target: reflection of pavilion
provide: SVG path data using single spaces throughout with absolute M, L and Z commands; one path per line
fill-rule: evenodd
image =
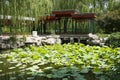
M 96 14 L 92 13 L 79 14 L 78 11 L 74 10 L 65 10 L 61 11 L 52 11 L 52 14 L 48 16 L 44 17 L 40 17 L 38 31 L 39 34 L 49 34 L 53 33 L 58 34 L 76 34 L 83 33 L 81 34 L 87 33 L 91 33 L 89 32 L 93 33 L 94 31 L 94 21 L 95 15 Z

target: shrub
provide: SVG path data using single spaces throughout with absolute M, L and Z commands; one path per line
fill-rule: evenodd
M 116 47 L 120 47 L 120 32 L 115 32 L 117 33 L 112 33 L 107 40 L 106 43 L 107 46 Z
M 103 31 L 103 32 L 107 33 L 111 33 L 119 31 L 118 32 L 120 31 L 119 27 L 120 29 L 120 10 L 113 10 L 115 11 L 111 11 L 106 14 L 104 14 L 102 15 L 97 18 L 97 22 L 99 26 Z

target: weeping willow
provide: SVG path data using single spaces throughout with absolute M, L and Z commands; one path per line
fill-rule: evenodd
M 61 10 L 72 9 L 76 9 L 80 11 L 81 13 L 88 12 L 92 12 L 99 13 L 103 12 L 107 10 L 108 11 L 114 8 L 114 6 L 120 2 L 119 0 L 53 0 L 54 2 L 54 10 Z
M 4 17 L 2 20 L 0 19 L 2 25 L 4 21 L 5 23 L 6 21 L 6 19 L 10 18 L 12 22 L 12 25 L 8 25 L 10 28 L 10 32 L 12 32 L 12 29 L 15 29 L 14 31 L 20 32 L 16 30 L 17 29 L 19 29 L 21 31 L 27 30 L 31 31 L 32 27 L 30 27 L 34 25 L 36 27 L 33 29 L 37 29 L 39 17 L 48 14 L 53 10 L 62 10 L 71 9 L 75 9 L 79 10 L 80 13 L 86 13 L 93 12 L 97 14 L 98 13 L 104 13 L 106 11 L 112 10 L 116 4 L 120 5 L 118 4 L 120 1 L 118 0 L 0 0 L 0 16 L 1 14 L 3 18 Z M 27 23 L 28 27 L 23 27 L 26 26 Z M 34 21 L 32 24 L 31 21 Z M 26 19 L 27 17 L 27 21 Z M 28 28 L 29 26 L 29 30 Z
M 38 20 L 40 16 L 45 16 L 43 15 L 48 14 L 52 11 L 53 5 L 52 0 L 0 0 L 0 13 L 1 17 L 3 17 L 5 18 L 2 18 L 1 23 L 1 24 L 5 25 L 2 23 L 4 22 L 8 19 L 10 19 L 12 23 L 11 25 L 7 25 L 11 27 L 10 29 L 11 29 L 15 28 L 13 29 L 20 28 L 22 32 L 23 30 L 22 31 L 23 26 L 26 26 L 26 24 L 30 26 L 28 27 L 33 26 L 30 24 L 34 24 L 34 26 L 38 26 Z M 28 29 L 27 27 L 26 29 Z M 16 31 L 15 29 L 14 31 Z

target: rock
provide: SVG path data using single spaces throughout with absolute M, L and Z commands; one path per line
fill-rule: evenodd
M 6 49 L 10 49 L 11 47 L 11 45 L 10 44 L 6 44 Z
M 2 41 L 2 37 L 0 37 L 0 43 L 2 43 L 3 39 Z
M 93 37 L 91 36 L 94 34 L 90 33 L 88 35 L 89 37 Z
M 49 38 L 45 40 L 44 43 L 47 44 L 51 44 L 51 45 L 56 43 L 56 39 L 54 38 Z
M 1 45 L 1 49 L 7 49 L 5 43 L 2 43 Z
M 99 39 L 99 37 L 98 36 L 91 33 L 88 34 L 89 38 L 95 39 Z
M 108 39 L 106 38 L 102 38 L 97 36 L 97 35 L 90 33 L 89 35 L 88 33 L 89 39 L 87 41 L 88 44 L 93 45 L 98 45 L 103 46 L 104 45 L 106 40 Z
M 61 39 L 57 38 L 56 40 L 56 44 L 61 44 L 62 43 Z
M 34 46 L 34 44 L 38 46 L 44 44 L 51 44 L 49 45 L 57 44 L 61 44 L 61 38 L 60 40 L 59 36 L 55 35 L 45 36 L 34 36 L 30 35 L 32 36 L 26 36 L 26 38 L 27 39 L 23 40 L 23 37 L 19 36 L 19 38 L 17 35 L 17 41 L 15 42 L 10 41 L 9 39 L 10 37 L 5 38 L 7 37 L 2 38 L 4 37 L 0 38 L 0 48 L 6 49 L 7 48 L 14 48 L 21 47 L 26 45 L 30 45 L 33 44 Z
M 100 40 L 92 40 L 91 42 L 94 44 L 99 44 L 100 42 Z

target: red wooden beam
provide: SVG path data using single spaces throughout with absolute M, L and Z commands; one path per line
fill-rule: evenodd
M 83 19 L 93 19 L 97 16 L 93 13 L 87 13 L 83 14 L 73 14 L 72 17 L 74 19 L 78 19 L 76 20 Z
M 52 21 L 56 19 L 56 17 L 54 16 L 46 16 L 45 19 L 47 21 Z
M 57 17 L 71 17 L 73 13 L 74 14 L 78 14 L 78 11 L 74 10 L 55 10 L 57 11 L 52 11 L 52 15 L 53 14 Z
M 51 21 L 55 20 L 56 17 L 54 16 L 42 16 L 44 17 L 40 17 L 40 21 Z
M 43 21 L 41 20 L 49 22 L 51 21 L 60 20 L 60 18 L 59 18 L 54 15 L 50 15 L 48 16 L 40 17 L 40 21 Z

